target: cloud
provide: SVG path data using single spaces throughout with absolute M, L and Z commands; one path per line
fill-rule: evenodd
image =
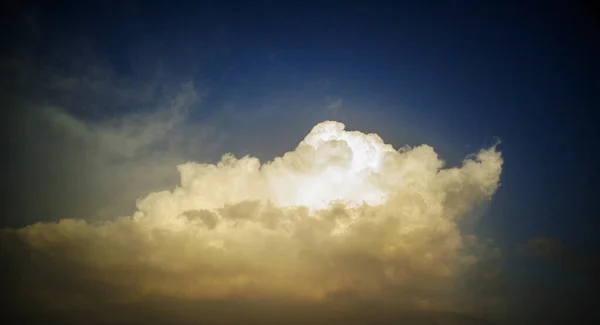
M 136 199 L 153 190 L 172 187 L 177 182 L 177 174 L 172 166 L 189 160 L 208 156 L 212 150 L 219 147 L 222 137 L 216 129 L 197 123 L 188 123 L 190 110 L 197 105 L 200 98 L 193 84 L 183 84 L 179 89 L 173 90 L 172 96 L 164 96 L 155 102 L 156 107 L 143 112 L 134 111 L 114 116 L 104 113 L 87 118 L 66 109 L 64 105 L 49 105 L 36 103 L 29 106 L 21 101 L 18 105 L 24 110 L 14 120 L 9 147 L 13 158 L 10 163 L 14 181 L 11 185 L 17 198 L 23 201 L 30 199 L 32 189 L 41 200 L 38 207 L 28 207 L 24 204 L 15 205 L 13 213 L 17 215 L 23 214 L 25 220 L 32 220 L 34 215 L 41 215 L 49 220 L 84 215 L 91 217 L 99 215 L 110 216 L 130 212 Z M 134 109 L 140 107 L 132 104 L 129 108 Z
M 558 239 L 547 237 L 537 237 L 530 239 L 520 247 L 521 251 L 529 256 L 540 260 L 552 262 L 567 270 L 575 272 L 594 280 L 598 286 L 598 274 L 600 274 L 600 264 L 596 258 L 576 251 Z
M 523 252 L 529 253 L 538 258 L 549 260 L 561 260 L 566 258 L 570 254 L 570 250 L 560 241 L 553 238 L 549 238 L 540 237 L 529 239 L 526 243 L 522 245 Z
M 370 323 L 392 323 L 416 325 L 440 324 L 445 325 L 491 325 L 496 324 L 479 318 L 457 313 L 408 310 L 380 304 L 333 304 L 329 305 L 309 303 L 291 304 L 279 302 L 215 301 L 196 301 L 157 299 L 150 302 L 121 305 L 102 306 L 101 308 L 75 311 L 63 311 L 50 313 L 28 314 L 12 319 L 24 322 L 33 320 L 32 323 L 71 324 L 118 324 L 122 323 L 133 324 L 163 324 L 167 323 L 188 324 L 302 324 L 327 325 L 335 324 L 356 325 Z
M 340 98 L 336 98 L 328 96 L 327 97 L 325 101 L 327 102 L 326 109 L 335 117 L 337 117 L 341 110 L 343 105 L 343 100 Z
M 100 60 L 92 48 L 75 58 L 68 51 L 61 56 L 77 63 L 49 64 L 46 56 L 39 60 L 33 55 L 1 57 L 0 64 L 3 73 L 0 79 L 5 95 L 0 98 L 2 106 L 7 108 L 5 146 L 11 159 L 4 162 L 8 177 L 6 184 L 13 197 L 3 218 L 5 225 L 20 226 L 37 221 L 54 221 L 63 218 L 84 216 L 88 220 L 130 214 L 135 208 L 135 200 L 151 191 L 173 187 L 177 182 L 178 175 L 173 166 L 191 160 L 218 158 L 217 150 L 223 141 L 223 133 L 210 125 L 194 121 L 194 115 L 201 109 L 206 90 L 158 65 L 144 63 L 135 68 L 144 74 L 121 74 L 108 62 Z M 36 204 L 29 203 L 34 196 Z
M 514 287 L 514 291 L 510 297 L 513 313 L 522 315 L 521 320 L 525 323 L 550 323 L 557 324 L 588 323 L 599 316 L 597 308 L 596 297 L 600 283 L 598 279 L 599 270 L 597 257 L 576 250 L 559 239 L 548 237 L 535 237 L 529 239 L 517 249 L 521 256 L 529 259 L 519 261 L 518 266 L 520 272 L 519 285 Z
M 178 165 L 180 184 L 174 190 L 154 192 L 139 200 L 134 215 L 98 222 L 90 222 L 83 219 L 64 219 L 58 222 L 33 224 L 24 228 L 2 230 L 2 257 L 19 272 L 7 272 L 16 279 L 13 290 L 21 297 L 45 307 L 69 308 L 102 302 L 133 302 L 155 296 L 189 300 L 240 299 L 254 301 L 272 300 L 313 302 L 382 301 L 419 310 L 471 310 L 458 297 L 469 288 L 459 285 L 479 260 L 485 247 L 475 237 L 462 235 L 458 223 L 476 207 L 489 201 L 499 185 L 503 159 L 495 146 L 481 151 L 465 160 L 462 166 L 446 169 L 432 147 L 425 145 L 396 150 L 377 135 L 345 130 L 343 124 L 330 121 L 317 124 L 294 150 L 265 163 L 251 156 L 240 158 L 225 154 L 218 164 L 191 162 Z M 75 122 L 61 117 L 57 120 L 85 140 L 95 132 Z M 115 146 L 117 154 L 126 155 L 145 147 L 126 143 Z M 97 137 L 109 143 L 112 149 L 113 139 Z M 149 134 L 161 134 L 165 129 L 157 129 Z

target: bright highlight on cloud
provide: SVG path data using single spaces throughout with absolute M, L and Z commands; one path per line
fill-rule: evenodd
M 3 231 L 3 242 L 18 238 L 31 257 L 30 262 L 22 262 L 23 278 L 27 278 L 34 295 L 44 303 L 62 305 L 69 301 L 80 301 L 83 287 L 105 300 L 131 300 L 154 294 L 195 299 L 231 298 L 258 299 L 280 298 L 308 300 L 383 299 L 421 308 L 443 308 L 454 304 L 459 281 L 478 260 L 476 238 L 462 234 L 457 223 L 479 205 L 489 200 L 498 187 L 502 166 L 501 155 L 494 146 L 466 159 L 460 167 L 443 169 L 443 163 L 432 148 L 426 145 L 396 150 L 377 135 L 345 130 L 345 125 L 328 121 L 316 125 L 294 150 L 265 164 L 252 157 L 236 158 L 228 154 L 216 165 L 191 162 L 178 166 L 182 182 L 175 190 L 152 193 L 137 202 L 138 211 L 131 216 L 97 224 L 68 218 L 57 223 L 37 224 L 21 229 Z M 68 298 L 57 299 L 60 294 Z

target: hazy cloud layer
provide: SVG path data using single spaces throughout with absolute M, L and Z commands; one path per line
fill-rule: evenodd
M 37 62 L 26 57 L 0 60 L 5 94 L 1 100 L 2 107 L 8 110 L 5 144 L 9 152 L 7 187 L 11 189 L 13 199 L 8 206 L 9 223 L 20 226 L 36 221 L 48 221 L 68 217 L 103 218 L 132 213 L 136 199 L 154 190 L 172 188 L 177 182 L 177 172 L 173 166 L 189 160 L 215 158 L 224 135 L 215 128 L 199 122 L 190 123 L 191 116 L 200 110 L 206 91 L 185 79 L 172 77 L 165 69 L 150 65 L 146 67 L 146 73 L 127 77 L 121 76 L 110 65 L 92 57 L 68 68 Z M 30 203 L 32 197 L 36 198 L 36 204 Z
M 573 249 L 558 239 L 547 237 L 538 237 L 530 239 L 520 247 L 521 251 L 531 257 L 545 261 L 556 263 L 565 270 L 572 271 L 593 279 L 598 287 L 599 284 L 600 264 L 597 257 L 581 253 Z

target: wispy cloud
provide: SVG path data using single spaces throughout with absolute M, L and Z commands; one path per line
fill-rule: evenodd
M 597 281 L 600 280 L 600 263 L 596 257 L 578 252 L 567 245 L 563 242 L 557 239 L 548 237 L 538 237 L 530 239 L 520 247 L 521 251 L 531 257 L 542 260 L 555 263 L 566 270 L 572 271 L 586 276 Z

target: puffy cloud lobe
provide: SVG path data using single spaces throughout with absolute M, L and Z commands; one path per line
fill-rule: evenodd
M 137 202 L 138 211 L 131 216 L 95 224 L 82 220 L 66 219 L 56 223 L 35 224 L 21 229 L 3 231 L 3 241 L 18 238 L 40 263 L 51 270 L 43 274 L 62 273 L 64 281 L 93 283 L 101 287 L 118 288 L 117 293 L 101 299 L 123 300 L 137 299 L 144 295 L 157 294 L 187 298 L 216 298 L 239 297 L 251 299 L 282 297 L 288 299 L 315 300 L 369 298 L 384 299 L 424 308 L 445 308 L 454 303 L 452 294 L 458 279 L 478 260 L 475 252 L 476 238 L 462 236 L 457 222 L 478 205 L 489 200 L 499 185 L 502 162 L 501 154 L 494 147 L 481 151 L 467 160 L 459 167 L 443 169 L 443 163 L 432 148 L 426 145 L 396 150 L 375 134 L 346 131 L 341 123 L 329 121 L 316 125 L 295 150 L 264 164 L 254 157 L 237 158 L 226 154 L 218 164 L 188 163 L 178 166 L 182 182 L 175 190 L 152 193 Z

